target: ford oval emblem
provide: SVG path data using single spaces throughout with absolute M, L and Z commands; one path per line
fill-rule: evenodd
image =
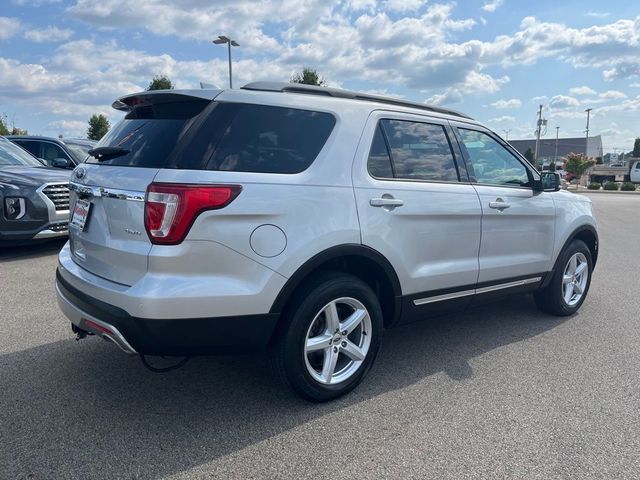
M 85 168 L 81 167 L 77 167 L 74 172 L 77 179 L 82 179 L 85 175 L 86 171 Z

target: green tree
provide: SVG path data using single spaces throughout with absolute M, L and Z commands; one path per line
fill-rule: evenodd
M 0 114 L 0 135 L 9 135 L 10 131 L 7 126 L 7 121 L 6 114 Z
M 7 115 L 3 113 L 4 114 L 0 114 L 0 135 L 28 135 L 28 131 L 26 129 L 22 129 L 15 126 L 15 124 L 9 129 L 9 123 L 7 119 Z
M 325 79 L 321 77 L 315 69 L 308 67 L 303 67 L 302 73 L 297 73 L 292 76 L 289 83 L 295 83 L 311 85 L 320 86 L 326 86 L 327 84 Z
M 87 138 L 93 140 L 99 140 L 108 132 L 110 128 L 110 124 L 108 120 L 105 115 L 101 114 L 93 114 L 88 122 Z
M 591 167 L 595 164 L 595 160 L 587 159 L 584 154 L 569 153 L 564 159 L 565 163 L 564 169 L 568 172 L 579 178 Z
M 632 153 L 632 156 L 638 158 L 640 158 L 640 137 L 635 139 L 634 146 Z
M 163 75 L 157 75 L 153 77 L 153 78 L 146 89 L 147 91 L 158 90 L 166 90 L 175 88 L 172 82 L 167 76 Z
M 529 148 L 525 151 L 524 156 L 531 164 L 534 164 L 535 158 L 534 159 L 534 154 L 531 148 Z

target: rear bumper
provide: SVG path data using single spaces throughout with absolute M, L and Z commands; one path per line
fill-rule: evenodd
M 269 343 L 278 319 L 279 314 L 268 314 L 203 318 L 159 319 L 140 318 L 132 316 L 123 309 L 93 298 L 69 284 L 57 270 L 56 287 L 58 303 L 63 312 L 77 328 L 113 341 L 125 352 L 131 354 L 139 353 L 149 355 L 201 355 L 221 353 L 232 353 L 262 349 Z

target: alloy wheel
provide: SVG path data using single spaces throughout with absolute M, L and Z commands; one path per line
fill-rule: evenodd
M 586 257 L 582 252 L 577 252 L 571 256 L 565 267 L 562 284 L 562 293 L 564 301 L 568 306 L 572 307 L 579 303 L 586 289 L 589 275 L 589 265 Z
M 349 297 L 343 297 L 331 301 L 317 313 L 310 325 L 305 338 L 304 353 L 305 362 L 308 373 L 318 382 L 327 385 L 337 384 L 345 381 L 352 377 L 360 368 L 367 355 L 371 342 L 372 323 L 369 313 L 365 306 L 357 299 Z

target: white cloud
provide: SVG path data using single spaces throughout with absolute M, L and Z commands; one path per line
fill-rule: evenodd
M 463 99 L 462 95 L 459 91 L 455 90 L 448 90 L 441 94 L 437 94 L 430 97 L 425 101 L 425 103 L 438 106 L 443 105 L 451 105 L 461 103 Z
M 398 12 L 407 12 L 414 11 L 420 8 L 424 4 L 423 0 L 387 0 L 385 3 L 385 7 L 390 10 Z
M 519 108 L 522 104 L 521 100 L 513 98 L 508 100 L 501 99 L 491 104 L 494 108 L 499 109 L 506 109 Z
M 24 33 L 24 38 L 37 43 L 54 43 L 68 40 L 73 35 L 73 31 L 69 29 L 61 29 L 55 26 L 49 26 L 42 29 L 35 29 L 29 30 Z
M 588 17 L 597 18 L 605 18 L 611 15 L 610 14 L 609 12 L 603 12 L 589 11 L 584 14 L 584 15 Z
M 600 94 L 599 93 L 599 97 L 606 100 L 623 99 L 627 98 L 626 94 L 620 91 L 614 90 L 609 90 Z
M 597 92 L 589 87 L 587 86 L 582 86 L 578 87 L 574 87 L 569 89 L 569 93 L 572 95 L 578 95 L 576 96 L 585 95 L 595 95 Z
M 483 11 L 491 13 L 496 11 L 498 7 L 500 7 L 504 2 L 504 0 L 491 0 L 493 1 L 487 2 L 481 7 Z
M 563 95 L 556 95 L 551 98 L 549 105 L 552 108 L 560 109 L 567 108 L 576 107 L 580 105 L 580 101 L 574 97 Z
M 17 34 L 20 29 L 20 22 L 17 18 L 7 17 L 0 17 L 0 40 L 2 40 L 10 38 Z
M 575 67 L 584 68 L 604 68 L 603 74 L 606 80 L 612 80 L 640 74 L 640 57 L 637 52 L 640 47 L 640 16 L 633 19 L 624 19 L 605 25 L 598 25 L 585 28 L 572 28 L 560 23 L 541 22 L 533 17 L 527 17 L 522 20 L 519 31 L 512 35 L 499 35 L 494 41 L 481 43 L 482 52 L 481 61 L 485 63 L 497 63 L 506 66 L 521 64 L 533 64 L 544 57 L 554 57 Z
M 498 117 L 492 118 L 487 121 L 490 123 L 512 123 L 516 121 L 515 117 L 506 115 Z
M 88 125 L 86 121 L 76 120 L 58 120 L 49 123 L 46 125 L 45 130 L 51 132 L 56 136 L 61 134 L 65 137 L 85 137 Z

